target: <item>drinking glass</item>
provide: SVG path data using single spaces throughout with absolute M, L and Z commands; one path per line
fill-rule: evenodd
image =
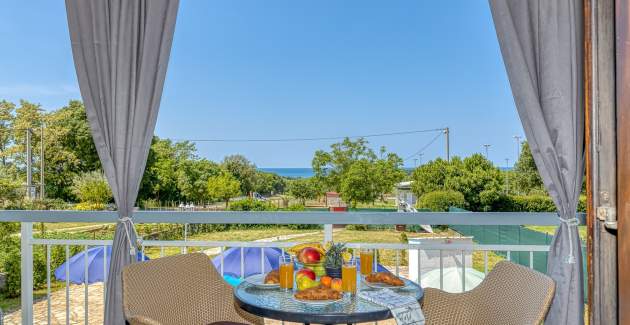
M 292 256 L 285 255 L 279 257 L 279 276 L 280 288 L 287 290 L 287 291 L 293 289 L 294 277 L 294 262 Z
M 373 271 L 373 265 L 374 251 L 371 249 L 360 249 L 360 269 L 361 275 L 365 276 L 370 275 Z
M 356 293 L 357 281 L 357 274 L 356 261 L 353 257 L 349 260 L 344 262 L 342 266 L 342 291 L 353 295 Z

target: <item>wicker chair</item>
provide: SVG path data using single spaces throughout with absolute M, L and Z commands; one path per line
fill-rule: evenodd
M 504 261 L 497 264 L 487 276 L 475 289 L 462 293 L 448 293 L 441 290 L 430 288 L 425 289 L 422 305 L 427 325 L 437 324 L 442 325 L 469 324 L 541 324 L 547 312 L 554 294 L 555 284 L 553 280 L 546 275 L 514 263 Z
M 124 315 L 130 325 L 209 324 L 215 322 L 232 322 L 241 323 L 264 324 L 263 319 L 244 312 L 237 307 L 234 302 L 232 286 L 226 283 L 205 254 L 199 253 L 194 253 L 161 258 L 145 262 L 132 264 L 124 268 L 122 274 Z

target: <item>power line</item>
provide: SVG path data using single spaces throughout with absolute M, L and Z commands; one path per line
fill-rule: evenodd
M 404 159 L 404 161 L 407 161 L 412 158 L 423 153 L 429 146 L 435 142 L 438 138 L 442 136 L 443 133 L 439 133 L 419 150 L 413 154 Z M 442 128 L 441 130 L 443 130 Z
M 417 130 L 385 133 L 381 133 L 362 135 L 327 137 L 296 138 L 278 138 L 256 139 L 185 139 L 171 139 L 177 141 L 204 142 L 299 142 L 314 141 L 337 140 L 341 140 L 347 138 L 368 138 L 412 134 L 442 131 L 445 129 L 443 128 L 439 128 L 435 129 Z M 438 136 L 442 134 L 441 132 Z

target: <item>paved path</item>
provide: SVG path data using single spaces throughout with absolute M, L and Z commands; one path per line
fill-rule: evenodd
M 89 324 L 103 324 L 103 283 L 97 283 L 88 286 L 88 315 Z M 70 303 L 69 324 L 84 324 L 85 316 L 84 299 L 85 287 L 82 285 L 70 285 Z M 65 289 L 51 292 L 51 324 L 57 325 L 66 324 L 66 316 Z M 33 305 L 34 324 L 47 324 L 48 306 L 47 299 L 36 301 Z M 16 311 L 5 315 L 4 324 L 11 325 L 17 325 L 21 324 L 21 310 Z

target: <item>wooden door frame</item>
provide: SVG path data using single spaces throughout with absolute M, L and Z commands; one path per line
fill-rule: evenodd
M 615 9 L 616 59 L 616 80 L 617 140 L 617 194 L 618 248 L 617 252 L 618 258 L 618 311 L 620 324 L 630 324 L 630 5 L 627 0 L 617 0 Z
M 585 118 L 586 178 L 587 200 L 587 251 L 588 307 L 590 324 L 618 324 L 618 294 L 617 233 L 614 213 L 618 205 L 617 156 L 617 82 L 616 77 L 619 66 L 616 61 L 620 59 L 615 50 L 618 41 L 615 24 L 619 22 L 616 0 L 584 0 L 584 64 Z

